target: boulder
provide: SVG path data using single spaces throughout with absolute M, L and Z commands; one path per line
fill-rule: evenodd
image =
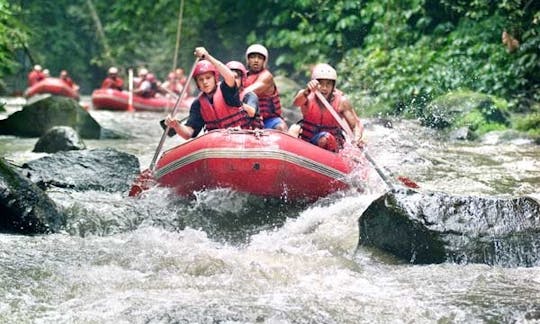
M 359 218 L 360 237 L 359 246 L 374 246 L 390 253 L 411 263 L 423 264 L 448 262 L 467 263 L 482 263 L 509 267 L 524 266 L 540 266 L 540 203 L 533 198 L 525 197 L 510 199 L 467 196 L 454 196 L 443 193 L 422 193 L 412 190 L 399 189 L 388 192 L 371 203 Z
M 3 232 L 25 234 L 38 234 L 42 233 L 57 232 L 65 224 L 66 218 L 64 214 L 60 211 L 55 203 L 38 187 L 27 178 L 9 166 L 4 159 L 0 159 L 0 231 Z
M 111 192 L 122 192 L 130 190 L 133 180 L 140 174 L 140 167 L 139 162 L 136 156 L 109 148 L 101 149 L 75 151 L 66 151 L 60 152 L 25 163 L 22 167 L 22 172 L 41 188 L 46 189 L 53 186 L 63 188 L 67 188 L 78 191 L 97 190 Z
M 47 131 L 37 142 L 34 148 L 33 152 L 55 153 L 60 151 L 79 150 L 85 149 L 86 147 L 85 143 L 81 140 L 77 132 L 73 128 L 66 126 L 55 126 Z
M 93 139 L 99 139 L 102 131 L 101 127 L 88 112 L 83 109 L 75 100 L 67 97 L 57 96 L 48 96 L 25 106 L 24 105 L 22 110 L 15 112 L 6 119 L 0 121 L 0 134 L 7 135 L 12 135 L 24 137 L 39 137 L 45 134 L 51 128 L 55 126 L 68 126 L 73 128 L 79 133 L 82 138 Z
M 283 76 L 278 75 L 274 79 L 280 95 L 280 99 L 282 107 L 282 117 L 285 119 L 289 126 L 294 123 L 298 122 L 302 119 L 302 115 L 300 109 L 292 105 L 293 100 L 296 94 L 302 87 L 302 85 L 300 85 L 293 80 Z

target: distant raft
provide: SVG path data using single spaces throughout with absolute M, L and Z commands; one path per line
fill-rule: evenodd
M 129 97 L 130 95 L 128 91 L 121 91 L 113 89 L 95 89 L 92 94 L 92 104 L 95 109 L 126 111 L 130 110 L 129 105 Z M 133 95 L 133 109 L 136 111 L 164 111 L 172 109 L 176 102 L 176 98 L 168 97 L 161 97 L 145 98 L 137 95 Z M 185 97 L 179 104 L 181 109 L 188 110 L 195 97 Z
M 67 84 L 62 80 L 58 78 L 51 77 L 47 77 L 27 89 L 24 94 L 25 97 L 28 98 L 38 94 L 49 94 L 63 96 L 68 97 L 79 100 L 79 92 Z

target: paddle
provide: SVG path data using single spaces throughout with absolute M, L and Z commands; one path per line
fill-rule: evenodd
M 167 125 L 162 135 L 159 143 L 154 155 L 149 168 L 153 173 L 155 164 L 161 152 L 162 147 L 169 131 L 170 127 Z M 170 114 L 173 118 L 176 115 L 177 111 L 180 106 L 180 103 L 186 92 L 188 87 L 187 86 L 182 89 L 181 94 L 177 98 L 174 106 Z M 189 74 L 187 79 L 186 84 L 189 84 L 193 76 L 194 71 L 199 60 L 200 59 L 196 59 Z
M 322 102 L 325 107 L 331 114 L 338 123 L 340 125 L 347 135 L 347 140 L 350 140 L 353 136 L 353 132 L 348 123 L 339 116 L 337 112 L 317 89 L 315 92 L 316 97 Z M 384 182 L 390 189 L 394 189 L 394 185 L 392 183 L 390 179 L 382 170 L 368 152 L 364 149 L 362 152 Z M 408 178 L 403 176 L 400 176 L 396 178 L 407 187 L 416 189 L 420 187 L 416 183 Z
M 167 124 L 162 135 L 159 143 L 157 147 L 152 160 L 148 169 L 144 170 L 134 182 L 129 192 L 129 196 L 136 196 L 145 190 L 156 184 L 153 178 L 153 174 L 157 160 L 160 154 L 166 138 L 167 138 L 170 128 Z M 175 116 L 180 105 L 180 103 L 186 92 L 188 88 L 188 86 L 185 86 L 180 95 L 176 99 L 175 105 L 170 113 L 171 116 Z M 198 64 L 199 59 L 196 59 L 186 81 L 186 85 L 191 81 L 197 62 Z
M 130 68 L 128 71 L 128 81 L 129 85 L 128 87 L 129 91 L 128 104 L 128 111 L 132 112 L 134 111 L 133 102 L 133 69 Z

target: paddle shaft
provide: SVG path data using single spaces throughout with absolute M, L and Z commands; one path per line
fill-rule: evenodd
M 317 90 L 316 89 L 315 94 L 320 101 L 322 102 L 325 107 L 331 114 L 338 123 L 343 130 L 345 131 L 349 138 L 353 138 L 353 132 L 347 121 L 343 120 L 339 115 L 337 111 L 333 108 L 324 96 Z
M 197 64 L 200 59 L 196 59 L 194 63 L 186 81 L 186 85 L 183 89 L 179 97 L 177 97 L 176 102 L 170 114 L 173 118 L 177 112 L 180 105 L 181 100 L 184 96 L 189 86 L 188 86 L 192 78 Z M 167 125 L 162 135 L 159 143 L 157 147 L 150 165 L 149 168 L 153 173 L 155 165 L 160 154 L 168 132 L 170 127 Z
M 351 138 L 353 134 L 352 130 L 347 122 L 341 118 L 335 110 L 321 93 L 317 90 L 315 94 L 320 101 L 322 102 L 325 107 L 331 114 L 349 136 Z M 392 183 L 390 179 L 382 170 L 368 152 L 364 148 L 363 153 L 367 159 L 376 171 L 383 181 L 390 189 L 394 189 L 394 185 Z

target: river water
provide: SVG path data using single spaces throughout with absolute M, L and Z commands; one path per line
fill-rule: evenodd
M 35 236 L 0 235 L 0 323 L 502 323 L 540 323 L 540 268 L 506 268 L 476 264 L 410 265 L 378 251 L 357 247 L 359 217 L 370 202 L 384 192 L 385 186 L 374 178 L 369 194 L 350 192 L 339 193 L 310 205 L 293 205 L 250 197 L 223 190 L 199 193 L 194 200 L 179 199 L 165 189 L 153 189 L 140 198 L 130 198 L 124 193 L 49 191 L 49 195 L 69 214 L 68 224 L 61 233 Z M 443 191 L 451 194 L 513 197 L 527 195 L 540 198 L 540 147 L 518 138 L 502 141 L 500 136 L 492 135 L 478 143 L 451 143 L 440 140 L 438 134 L 409 121 L 395 121 L 392 129 L 367 120 L 370 153 L 385 170 L 409 177 L 427 191 Z M 143 169 L 149 165 L 161 135 L 157 122 L 165 116 L 158 113 L 132 113 L 89 111 L 102 125 L 134 136 L 125 140 L 85 140 L 88 148 L 112 147 L 138 156 Z M 0 154 L 16 165 L 43 155 L 30 152 L 37 140 L 0 136 Z M 167 147 L 179 142 L 175 137 L 167 140 Z M 12 101 L 9 110 L 17 110 L 18 101 Z

